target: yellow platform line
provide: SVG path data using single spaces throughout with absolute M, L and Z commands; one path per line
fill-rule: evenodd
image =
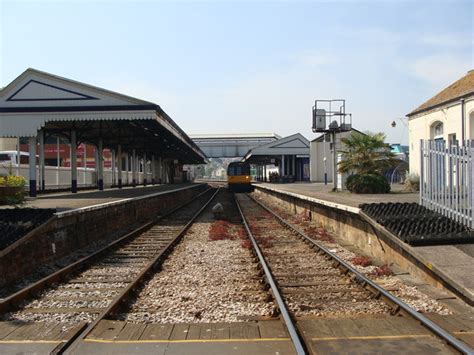
M 242 339 L 197 339 L 175 340 L 119 340 L 97 339 L 93 339 L 88 338 L 84 339 L 85 342 L 106 343 L 126 344 L 145 343 L 217 343 L 240 342 L 259 342 L 282 341 L 290 341 L 290 338 L 264 338 Z
M 420 334 L 418 335 L 397 335 L 375 336 L 359 336 L 337 337 L 327 337 L 313 338 L 309 338 L 313 341 L 322 341 L 343 340 L 361 340 L 382 339 L 399 339 L 410 338 L 429 337 L 433 337 L 433 335 L 429 334 Z

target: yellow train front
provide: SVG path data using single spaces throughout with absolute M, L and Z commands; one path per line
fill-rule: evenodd
M 228 165 L 227 171 L 227 177 L 228 187 L 230 191 L 237 192 L 253 192 L 253 187 L 251 184 L 250 165 L 245 162 L 233 162 Z

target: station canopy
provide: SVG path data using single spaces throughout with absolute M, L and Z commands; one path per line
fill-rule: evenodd
M 138 153 L 154 154 L 165 159 L 177 159 L 180 163 L 193 164 L 206 162 L 206 156 L 201 150 L 171 118 L 156 104 L 44 72 L 29 68 L 0 91 L 0 137 L 35 137 L 41 128 L 48 135 L 61 135 L 67 138 L 72 130 L 77 131 L 77 141 L 96 145 L 101 138 L 105 147 L 115 150 L 120 143 L 123 151 L 130 151 L 135 148 Z
M 298 158 L 309 157 L 310 149 L 310 143 L 304 136 L 299 133 L 281 138 L 272 142 L 262 145 L 250 150 L 245 156 L 243 160 L 253 164 L 271 164 L 278 160 L 280 160 L 282 156 L 295 156 Z

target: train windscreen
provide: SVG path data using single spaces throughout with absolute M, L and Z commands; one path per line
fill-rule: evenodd
M 237 165 L 230 165 L 228 168 L 228 174 L 229 176 L 248 175 L 250 174 L 250 169 L 249 165 L 244 164 L 240 165 L 241 164 Z

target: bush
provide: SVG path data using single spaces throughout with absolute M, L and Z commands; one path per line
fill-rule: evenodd
M 23 202 L 24 198 L 24 187 L 26 184 L 26 180 L 21 176 L 8 175 L 4 177 L 0 177 L 0 204 L 18 204 Z
M 386 179 L 382 176 L 377 174 L 356 174 L 348 177 L 346 181 L 346 186 L 348 190 L 354 193 L 386 193 L 390 192 L 390 186 Z

